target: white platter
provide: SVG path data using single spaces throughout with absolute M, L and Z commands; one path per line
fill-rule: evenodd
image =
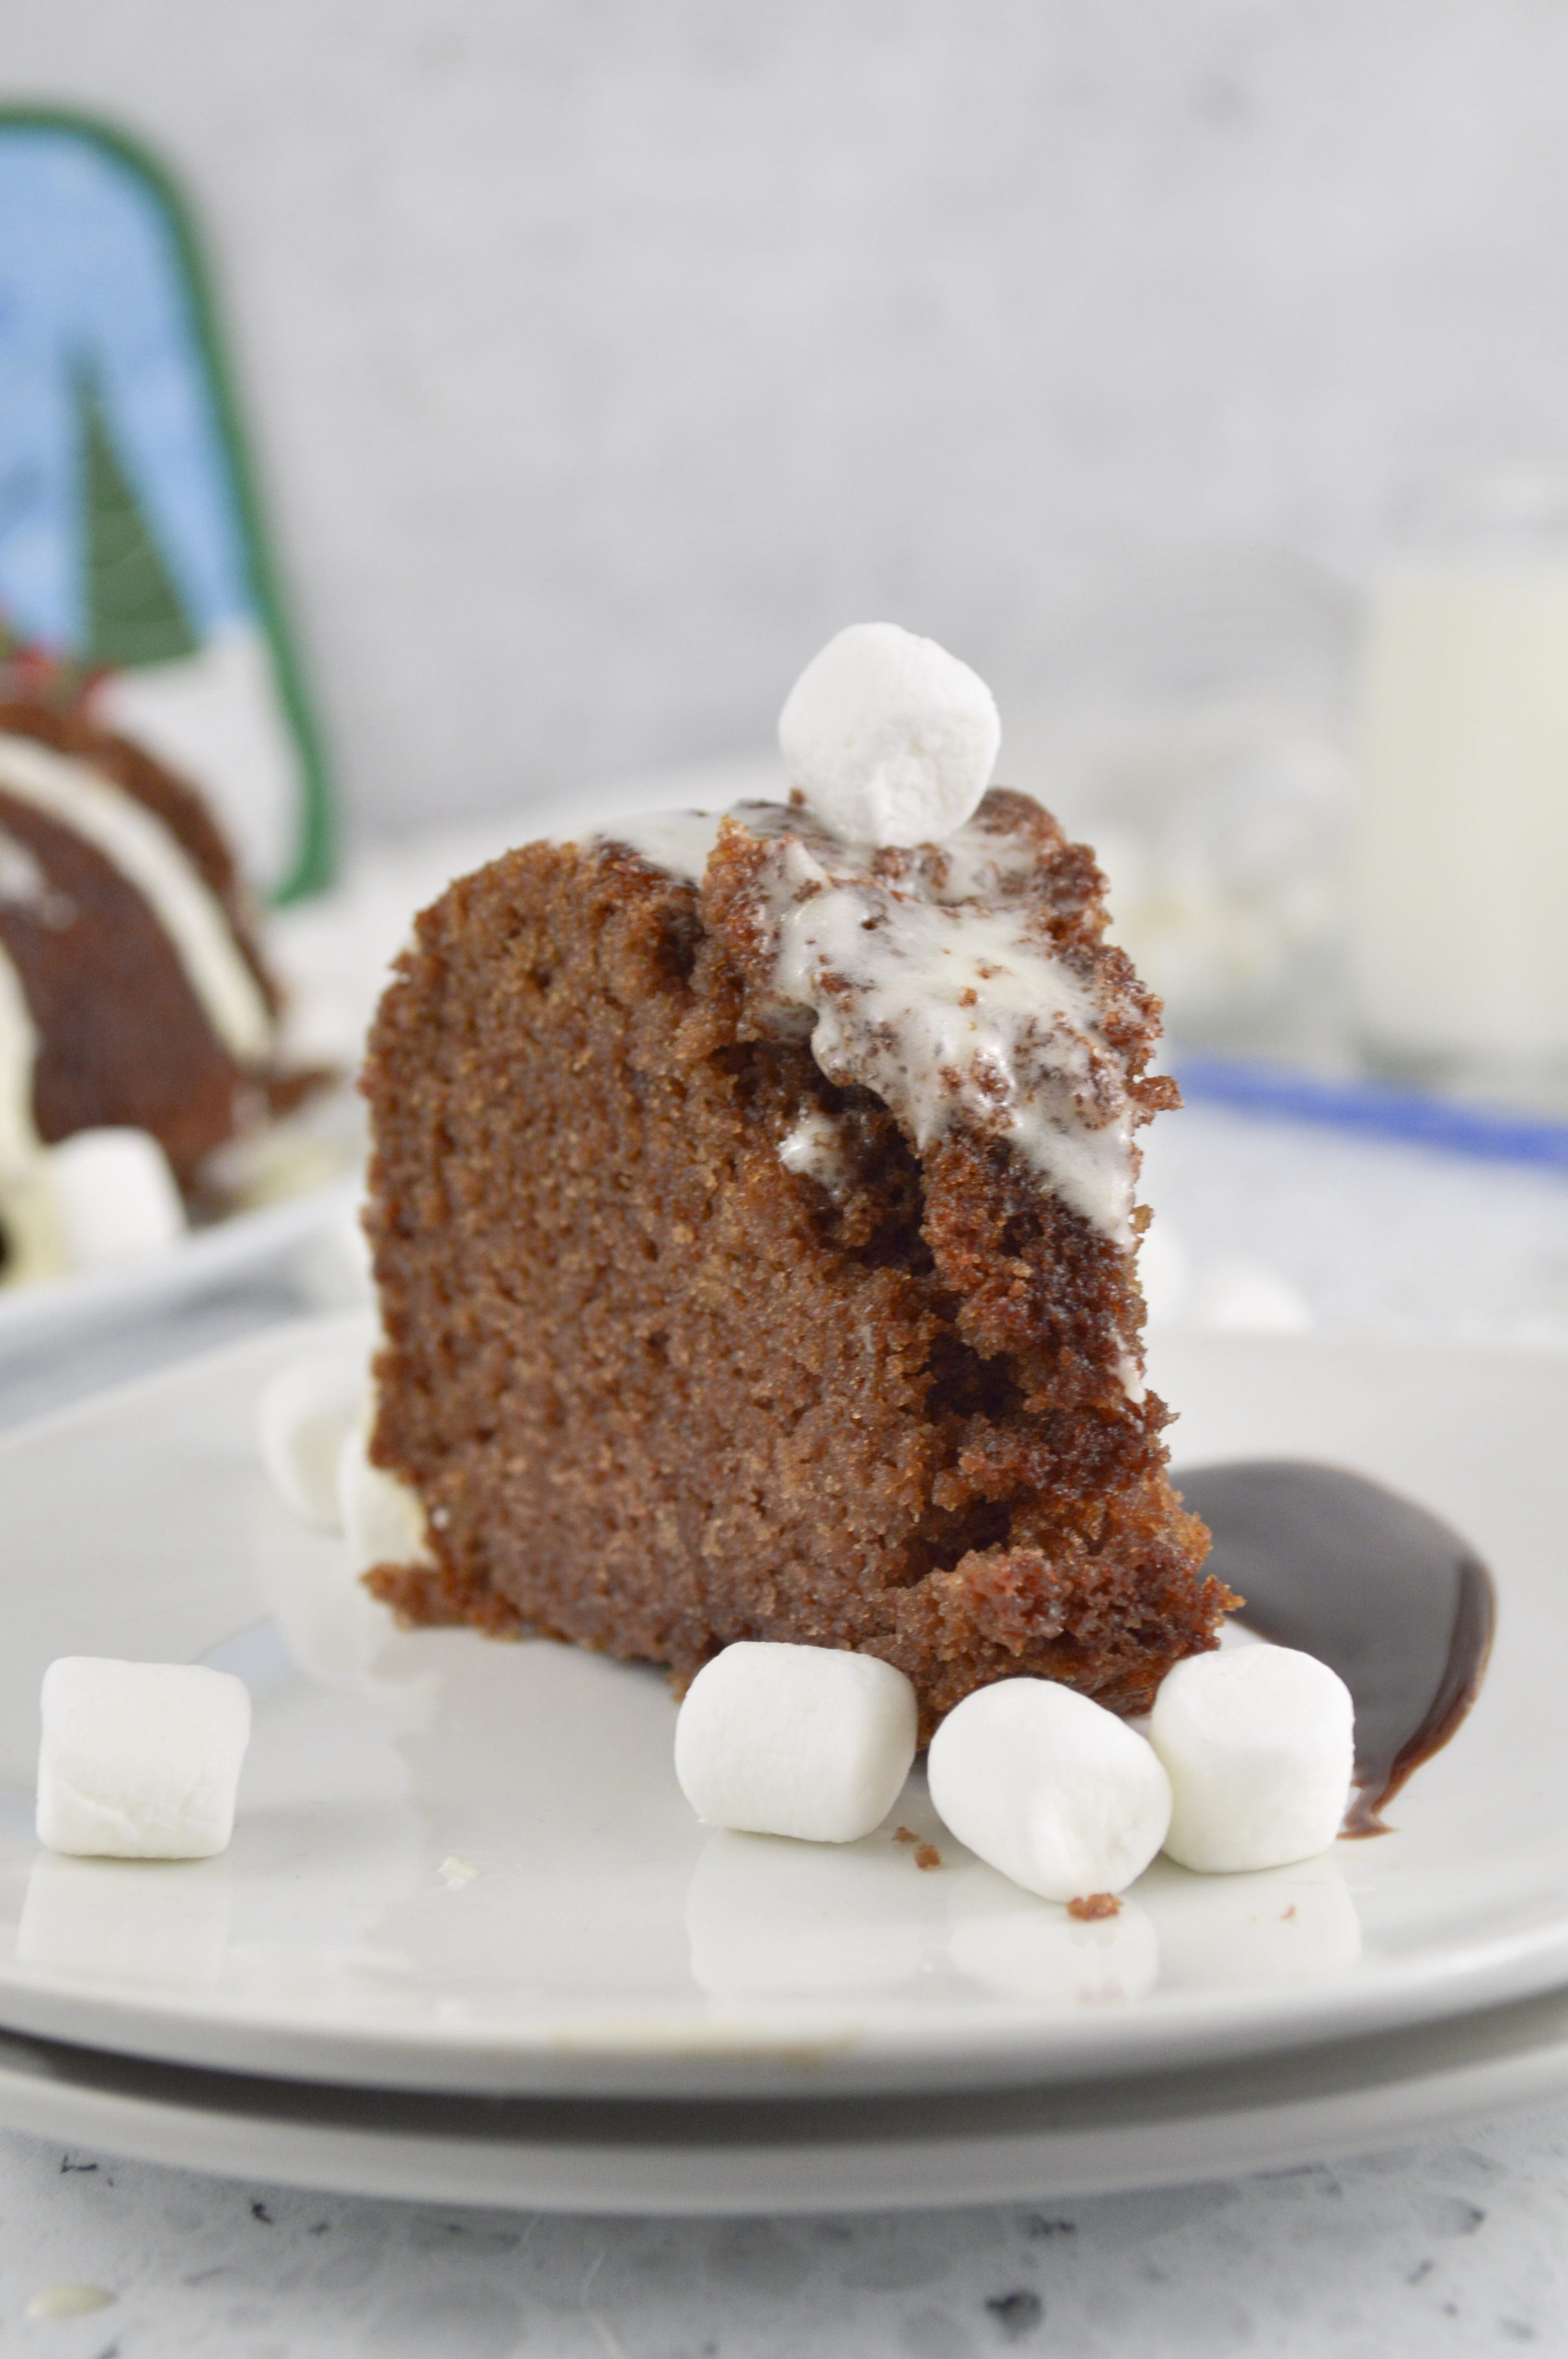
M 937 1828 L 916 1777 L 880 1833 L 842 1850 L 704 1832 L 690 1818 L 672 1778 L 673 1704 L 660 1673 L 544 1644 L 501 1647 L 462 1632 L 397 1635 L 345 1576 L 339 1545 L 295 1527 L 266 1494 L 251 1442 L 254 1397 L 270 1372 L 341 1321 L 274 1333 L 41 1422 L 0 1441 L 6 1647 L 0 1658 L 0 2023 L 25 2033 L 221 2071 L 412 2089 L 595 2096 L 835 2095 L 1162 2072 L 1433 2020 L 1568 1982 L 1568 1750 L 1556 1736 L 1568 1603 L 1552 1474 L 1568 1416 L 1568 1359 L 1500 1350 L 1330 1339 L 1165 1338 L 1156 1381 L 1184 1409 L 1180 1454 L 1191 1462 L 1264 1452 L 1333 1459 L 1391 1482 L 1457 1523 L 1497 1570 L 1501 1614 L 1492 1670 L 1471 1720 L 1399 1798 L 1395 1834 L 1271 1876 L 1201 1879 L 1157 1865 L 1108 1922 L 1081 1927 L 974 1863 Z M 60 1860 L 38 1852 L 29 1825 L 38 1675 L 64 1652 L 219 1660 L 251 1679 L 257 1721 L 233 1848 L 222 1860 L 172 1866 Z M 897 1821 L 938 1842 L 943 1867 L 924 1875 L 891 1832 Z
M 129 1262 L 0 1288 L 0 1357 L 64 1342 L 140 1318 L 154 1318 L 222 1288 L 261 1277 L 297 1256 L 313 1239 L 349 1223 L 363 1187 L 356 1169 L 280 1200 L 191 1231 L 170 1245 Z
M 60 2144 L 244 2179 L 390 2198 L 535 2211 L 720 2215 L 880 2210 L 1077 2196 L 1236 2176 L 1375 2150 L 1568 2093 L 1568 1995 L 1557 1993 L 1446 2021 L 1232 2063 L 1126 2078 L 941 2094 L 691 2102 L 450 2096 L 258 2079 L 122 2058 L 0 2034 L 0 2123 Z

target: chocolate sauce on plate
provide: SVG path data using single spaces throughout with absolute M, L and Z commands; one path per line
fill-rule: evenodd
M 1187 1506 L 1209 1527 L 1214 1543 L 1208 1568 L 1247 1603 L 1237 1619 L 1261 1637 L 1313 1655 L 1334 1669 L 1349 1687 L 1355 1704 L 1357 1789 L 1344 1831 L 1352 1836 L 1386 1832 L 1380 1811 L 1412 1772 L 1452 1737 L 1480 1689 L 1493 1633 L 1496 1600 L 1490 1573 L 1464 1538 L 1433 1515 L 1371 1480 L 1328 1466 L 1296 1461 L 1257 1461 L 1177 1473 L 1175 1479 Z

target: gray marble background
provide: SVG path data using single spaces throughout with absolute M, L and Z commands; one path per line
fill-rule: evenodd
M 1085 583 L 1165 551 L 1219 542 L 1282 543 L 1354 579 L 1380 545 L 1410 485 L 1476 462 L 1562 457 L 1568 443 L 1568 12 L 1555 0 L 7 0 L 0 8 L 0 92 L 97 109 L 158 143 L 187 179 L 208 222 L 335 747 L 361 816 L 389 825 L 515 803 L 534 789 L 762 739 L 799 663 L 842 621 L 883 614 L 950 641 L 1021 711 L 1050 672 Z

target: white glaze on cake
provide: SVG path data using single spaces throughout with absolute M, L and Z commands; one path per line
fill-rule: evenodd
M 844 1147 L 838 1125 L 827 1113 L 814 1106 L 805 1111 L 780 1144 L 779 1159 L 788 1170 L 811 1177 L 832 1194 L 842 1189 L 846 1175 Z
M 785 837 L 772 860 L 768 914 L 776 931 L 774 981 L 781 1003 L 811 1011 L 813 1057 L 827 1079 L 872 1088 L 925 1151 L 957 1115 L 978 1129 L 1006 1136 L 1066 1203 L 1117 1243 L 1130 1245 L 1132 1115 L 1119 1065 L 1099 1037 L 1094 992 L 1032 931 L 1028 908 L 998 901 L 925 898 L 918 864 L 895 886 L 823 845 Z
M 1030 888 L 1039 860 L 1028 839 L 977 817 L 937 844 L 896 853 L 838 842 L 801 811 L 775 804 L 740 804 L 728 818 L 771 841 L 759 899 L 781 1028 L 808 1031 L 814 1060 L 829 1081 L 872 1089 L 925 1152 L 955 1120 L 1007 1139 L 1060 1199 L 1120 1247 L 1133 1245 L 1133 1112 L 1122 1061 L 1104 1038 L 1097 986 L 1056 951 Z M 614 825 L 595 842 L 628 847 L 651 864 L 698 887 L 721 820 L 689 812 L 643 816 Z M 779 1151 L 787 1167 L 821 1178 L 831 1144 L 796 1125 Z
M 55 890 L 33 850 L 11 832 L 0 826 L 0 907 L 22 910 L 47 928 L 61 929 L 74 922 L 78 911 L 69 897 Z
M 173 948 L 217 1038 L 240 1063 L 260 1063 L 271 1057 L 276 1027 L 265 995 L 234 936 L 225 909 L 170 829 L 143 804 L 85 764 L 23 736 L 0 734 L 0 791 L 24 801 L 91 843 L 142 894 Z
M 604 829 L 589 840 L 594 846 L 620 846 L 630 850 L 647 864 L 693 886 L 699 886 L 708 859 L 717 842 L 721 816 L 691 810 L 663 813 L 636 814 Z
M 9 957 L 0 948 L 0 1186 L 16 1180 L 37 1159 L 40 1146 L 33 1112 L 33 1087 L 38 1040 L 21 980 Z
M 68 1260 L 51 1180 L 49 1156 L 38 1133 L 34 1111 L 34 1080 L 38 1040 L 22 981 L 11 960 L 0 945 L 0 1232 L 5 1247 L 0 1284 L 7 1288 L 66 1274 Z

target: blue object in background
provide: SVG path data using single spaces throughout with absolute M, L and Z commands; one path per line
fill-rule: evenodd
M 1422 1145 L 1468 1156 L 1568 1171 L 1568 1124 L 1444 1099 L 1361 1080 L 1320 1078 L 1280 1068 L 1219 1059 L 1180 1060 L 1173 1068 L 1188 1103 L 1206 1103 L 1282 1118 L 1323 1124 L 1383 1140 Z
M 81 675 L 93 715 L 136 736 L 206 788 L 256 882 L 282 897 L 324 881 L 330 861 L 327 790 L 319 749 L 275 584 L 198 251 L 188 214 L 163 171 L 119 136 L 90 122 L 26 111 L 0 112 L 0 623 L 9 642 Z
M 83 409 L 93 403 L 175 583 L 194 638 L 258 618 L 214 406 L 168 221 L 148 185 L 101 146 L 73 131 L 25 125 L 0 126 L 0 609 L 22 637 L 92 659 L 92 529 Z

